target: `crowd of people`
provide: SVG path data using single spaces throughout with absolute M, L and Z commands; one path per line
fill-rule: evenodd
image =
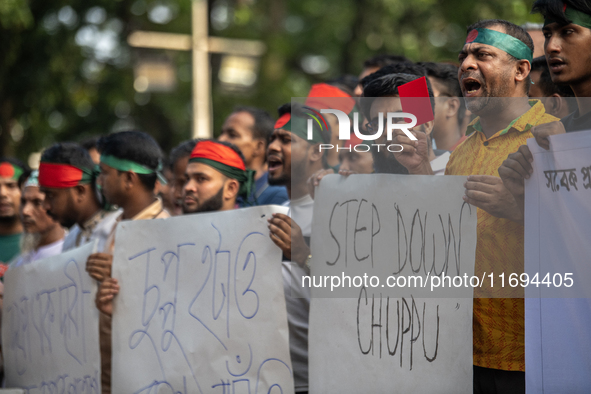
M 257 205 L 277 204 L 289 207 L 289 215 L 275 214 L 269 221 L 269 237 L 283 252 L 285 292 L 297 278 L 309 273 L 314 189 L 326 174 L 337 173 L 343 176 L 375 173 L 467 176 L 464 200 L 478 208 L 477 242 L 475 274 L 503 270 L 524 271 L 524 180 L 531 176 L 533 159 L 525 140 L 534 137 L 540 146 L 548 150 L 550 135 L 591 129 L 591 102 L 582 99 L 591 95 L 591 43 L 591 3 L 581 0 L 536 0 L 532 10 L 544 15 L 545 56 L 533 59 L 534 43 L 525 29 L 505 20 L 483 20 L 470 25 L 457 63 L 412 62 L 402 56 L 380 55 L 365 61 L 359 78 L 348 76 L 313 85 L 304 104 L 290 103 L 280 106 L 275 120 L 265 110 L 237 106 L 224 122 L 218 140 L 196 139 L 182 142 L 165 157 L 154 138 L 140 131 L 117 132 L 82 144 L 71 142 L 56 143 L 43 151 L 38 169 L 32 171 L 17 158 L 0 158 L 0 257 L 2 272 L 98 240 L 98 252 L 89 256 L 85 271 L 100 284 L 95 303 L 100 313 L 100 343 L 103 393 L 110 393 L 112 304 L 119 291 L 119 283 L 111 275 L 116 226 L 122 220 L 147 220 L 179 215 L 231 210 Z M 474 393 L 525 393 L 524 299 L 474 298 L 473 311 Z M 385 132 L 375 143 L 394 143 L 404 148 L 399 151 L 377 150 L 353 133 L 349 141 L 340 141 L 337 117 L 326 113 L 327 128 L 313 122 L 313 134 L 309 135 L 305 107 L 338 109 L 348 114 L 359 110 L 365 119 L 359 127 L 367 134 L 373 134 L 386 122 L 381 115 L 402 110 L 398 87 L 425 76 L 434 119 L 410 129 L 415 139 L 397 129 L 389 142 Z M 296 392 L 308 392 L 308 335 L 309 289 L 299 288 L 300 297 L 286 296 L 290 346 Z M 318 149 L 322 143 L 340 147 L 329 151 Z

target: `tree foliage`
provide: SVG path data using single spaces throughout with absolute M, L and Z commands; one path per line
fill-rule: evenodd
M 145 130 L 155 137 L 166 151 L 191 135 L 191 55 L 187 52 L 130 48 L 126 43 L 127 36 L 134 30 L 191 33 L 191 0 L 30 0 L 3 0 L 0 4 L 0 112 L 0 154 L 17 156 L 23 159 L 56 141 L 75 140 L 129 128 Z M 541 21 L 539 16 L 529 15 L 530 3 L 520 0 L 484 0 L 474 3 L 457 0 L 322 0 L 209 0 L 210 20 L 210 35 L 261 40 L 267 45 L 267 53 L 259 60 L 258 79 L 252 88 L 237 91 L 226 88 L 218 77 L 222 55 L 211 55 L 214 131 L 219 130 L 224 119 L 236 104 L 251 105 L 264 108 L 275 116 L 278 105 L 307 94 L 311 84 L 344 74 L 359 74 L 364 60 L 378 53 L 403 54 L 415 61 L 455 61 L 464 39 L 466 26 L 479 19 L 502 18 L 518 24 Z M 134 65 L 146 58 L 164 59 L 174 66 L 177 81 L 174 91 L 139 93 L 134 89 Z

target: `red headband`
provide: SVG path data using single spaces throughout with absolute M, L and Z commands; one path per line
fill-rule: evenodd
M 83 176 L 83 171 L 76 167 L 66 164 L 57 164 L 41 162 L 39 169 L 39 184 L 41 187 L 56 188 L 70 188 L 79 184 Z
M 274 127 L 275 129 L 279 129 L 286 125 L 290 120 L 291 118 L 291 113 L 285 113 L 277 120 Z
M 201 158 L 210 160 L 232 167 L 237 168 L 241 170 L 246 171 L 244 163 L 239 154 L 229 147 L 214 141 L 201 141 L 196 144 L 191 154 L 190 159 L 194 159 Z
M 335 109 L 340 110 L 348 114 L 352 111 L 355 105 L 355 100 L 348 94 L 336 87 L 323 83 L 313 85 L 306 100 L 305 105 L 315 108 L 322 109 Z

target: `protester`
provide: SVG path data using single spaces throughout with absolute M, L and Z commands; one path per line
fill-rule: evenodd
M 273 120 L 267 112 L 258 108 L 246 107 L 236 107 L 225 121 L 222 127 L 222 132 L 218 140 L 231 143 L 238 147 L 245 157 L 246 167 L 255 172 L 255 185 L 250 195 L 245 198 L 239 197 L 238 201 L 239 207 L 258 205 L 283 204 L 288 198 L 286 189 L 281 186 L 269 186 L 268 179 L 266 156 L 267 142 L 273 130 Z
M 313 125 L 312 139 L 308 141 L 306 121 L 308 117 L 301 106 L 297 104 L 285 104 L 279 108 L 279 116 L 268 147 L 269 177 L 269 184 L 286 185 L 290 200 L 285 205 L 290 207 L 289 215 L 275 214 L 269 221 L 270 236 L 274 243 L 282 249 L 284 256 L 282 270 L 287 309 L 290 340 L 290 351 L 296 392 L 308 392 L 308 320 L 310 300 L 310 288 L 297 286 L 302 276 L 309 274 L 308 264 L 311 258 L 309 246 L 313 209 L 313 200 L 307 189 L 307 179 L 313 174 L 324 168 L 323 155 L 319 149 L 320 143 L 327 143 L 330 139 L 330 130 Z
M 171 192 L 173 197 L 174 211 L 173 216 L 175 216 L 183 214 L 183 199 L 184 201 L 183 189 L 186 182 L 186 170 L 191 153 L 196 143 L 201 139 L 192 139 L 181 143 L 176 147 L 171 150 L 169 160 L 169 168 L 172 173 L 172 177 Z
M 21 190 L 22 184 L 30 173 L 28 167 L 18 160 L 11 158 L 0 158 L 0 264 L 5 265 L 21 252 L 19 244 L 21 235 L 23 231 L 23 227 L 19 217 L 19 213 L 21 198 Z M 6 266 L 0 268 L 1 274 L 5 271 Z
M 33 171 L 23 186 L 20 210 L 21 220 L 24 228 L 24 232 L 21 239 L 21 254 L 11 266 L 18 267 L 44 258 L 53 256 L 61 253 L 66 232 L 59 223 L 49 216 L 43 206 L 45 195 L 40 190 L 38 180 L 38 171 Z
M 97 190 L 95 166 L 88 152 L 78 144 L 69 142 L 53 144 L 42 153 L 39 171 L 39 179 L 40 191 L 45 194 L 43 205 L 48 215 L 70 230 L 64 241 L 63 251 L 71 250 L 90 241 L 97 240 L 97 250 L 102 252 L 105 248 L 107 239 L 115 226 L 117 216 L 121 213 L 106 210 Z
M 418 140 L 413 142 L 411 146 L 406 146 L 399 152 L 397 148 L 392 151 L 387 149 L 373 150 L 375 173 L 425 173 L 429 174 L 433 173 L 442 175 L 449 158 L 449 152 L 443 152 L 438 158 L 432 147 L 431 138 L 434 122 L 430 121 L 410 129 Z M 418 78 L 418 74 L 388 74 L 371 79 L 379 73 L 371 75 L 364 89 L 364 96 L 361 101 L 361 106 L 366 118 L 370 120 L 368 124 L 368 132 L 373 133 L 378 132 L 380 121 L 385 128 L 386 122 L 385 117 L 387 113 L 398 112 L 403 112 L 398 90 L 399 87 Z M 423 155 L 418 161 L 416 167 L 407 164 L 406 168 L 401 166 L 400 157 L 409 155 L 419 151 Z M 398 141 L 394 138 L 391 142 L 387 140 L 387 133 L 382 133 L 381 137 L 375 142 L 387 146 Z M 434 97 L 430 82 L 427 78 L 427 88 L 430 99 L 431 109 L 434 110 Z M 403 131 L 395 130 L 393 134 L 395 136 Z M 425 168 L 421 168 L 421 164 L 425 164 Z M 381 113 L 382 119 L 378 118 Z
M 346 141 L 344 147 L 339 152 L 339 174 L 345 175 L 354 174 L 369 174 L 373 173 L 373 156 L 370 150 L 371 149 L 370 145 L 365 142 L 355 135 L 351 135 L 351 139 Z
M 556 84 L 566 84 L 573 90 L 578 105 L 575 111 L 557 122 L 542 125 L 533 128 L 532 132 L 538 144 L 545 149 L 549 149 L 549 136 L 564 133 L 591 129 L 591 79 L 590 54 L 586 51 L 581 51 L 581 48 L 588 48 L 591 43 L 591 3 L 573 0 L 537 0 L 533 6 L 533 11 L 542 13 L 545 20 L 543 31 L 546 38 L 545 45 L 545 53 L 549 66 L 552 81 Z M 499 173 L 505 185 L 517 201 L 521 212 L 524 212 L 524 179 L 528 179 L 533 171 L 531 164 L 533 157 L 528 147 L 524 144 L 516 151 L 509 156 L 499 169 Z
M 304 104 L 319 111 L 323 109 L 334 109 L 339 110 L 352 117 L 352 113 L 356 107 L 355 100 L 347 93 L 343 90 L 325 83 L 313 84 Z M 326 151 L 325 158 L 326 163 L 335 170 L 338 171 L 339 161 L 337 147 L 341 148 L 343 141 L 339 141 L 339 125 L 337 117 L 333 114 L 329 113 L 321 114 L 326 121 L 331 133 L 330 144 L 336 148 Z
M 468 38 L 459 56 L 460 66 L 459 79 L 468 110 L 479 116 L 471 122 L 467 131 L 468 138 L 453 151 L 446 169 L 446 175 L 469 175 L 463 200 L 480 208 L 478 214 L 475 276 L 486 272 L 523 272 L 524 240 L 523 218 L 516 202 L 504 186 L 498 175 L 497 169 L 508 153 L 514 150 L 532 136 L 529 130 L 530 126 L 551 122 L 557 119 L 546 113 L 543 104 L 536 100 L 529 101 L 527 96 L 530 84 L 529 74 L 533 48 L 532 38 L 521 28 L 504 20 L 485 20 L 468 27 Z M 524 393 L 525 384 L 524 302 L 519 298 L 478 298 L 474 299 L 473 339 L 474 343 L 474 393 Z M 417 166 L 411 159 L 416 157 L 401 156 L 400 161 L 407 165 Z M 401 137 L 399 142 L 412 147 L 411 141 Z
M 435 142 L 436 148 L 440 150 L 447 150 L 451 151 L 465 139 L 464 130 L 462 127 L 466 110 L 457 76 L 458 74 L 458 67 L 452 64 L 425 62 L 417 63 L 426 69 L 429 80 L 435 97 L 434 122 L 432 134 L 432 138 Z
M 217 142 L 207 140 L 198 142 L 192 152 L 187 166 L 183 194 L 184 198 L 183 209 L 183 214 L 229 210 L 234 209 L 238 196 L 245 198 L 251 195 L 254 184 L 254 171 L 246 168 L 244 156 L 237 147 L 229 143 L 221 141 Z
M 98 148 L 101 153 L 100 164 L 100 174 L 98 180 L 107 202 L 120 206 L 122 210 L 116 221 L 127 220 L 144 220 L 166 218 L 170 216 L 163 206 L 162 202 L 154 193 L 156 180 L 165 181 L 161 173 L 162 167 L 162 153 L 158 145 L 153 138 L 143 132 L 135 131 L 124 131 L 101 138 L 98 143 Z M 111 317 L 102 313 L 100 317 L 101 382 L 103 394 L 111 393 Z M 111 270 L 115 238 L 114 229 L 107 240 L 108 253 L 98 253 L 90 255 L 87 264 L 87 270 L 92 277 L 101 282 L 111 277 Z

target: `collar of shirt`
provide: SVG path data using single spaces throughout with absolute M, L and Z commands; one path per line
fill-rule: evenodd
M 155 218 L 162 213 L 163 209 L 164 210 L 162 202 L 160 198 L 157 198 L 155 202 L 154 202 L 136 215 L 130 220 L 140 220 L 151 219 Z
M 545 108 L 543 104 L 540 100 L 529 100 L 530 109 L 528 111 L 512 121 L 507 127 L 494 134 L 491 138 L 506 134 L 512 129 L 520 133 L 529 131 L 534 126 L 535 126 L 545 113 Z M 480 121 L 480 117 L 476 117 L 467 127 L 466 136 L 470 135 L 475 131 L 482 132 L 482 127 Z
M 90 237 L 90 236 L 98 224 L 109 212 L 101 209 L 94 215 L 90 219 L 86 221 L 80 229 L 79 238 L 82 236 Z

